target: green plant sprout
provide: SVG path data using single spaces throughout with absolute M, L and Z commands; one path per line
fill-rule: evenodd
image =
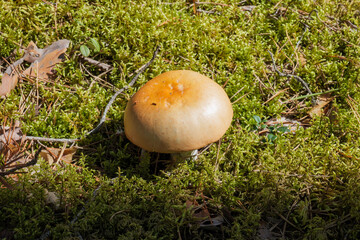
M 101 48 L 100 49 L 100 44 L 98 42 L 95 38 L 90 38 L 88 42 L 87 40 L 87 43 L 80 46 L 80 50 L 81 54 L 85 57 L 88 57 L 90 55 L 91 51 L 90 49 L 96 53 L 100 52 Z
M 260 131 L 262 131 L 267 130 L 268 132 L 266 136 L 267 140 L 270 144 L 273 144 L 279 134 L 283 134 L 291 131 L 290 130 L 287 126 L 282 126 L 281 124 L 277 124 L 269 126 L 265 124 L 268 121 L 265 119 L 262 120 L 258 115 L 254 115 L 253 118 L 256 122 L 254 126 L 255 130 Z
M 360 160 L 360 84 L 359 1 L 340 0 L 336 1 L 311 0 L 297 1 L 240 1 L 222 0 L 206 1 L 162 0 L 117 1 L 103 0 L 34 1 L 28 0 L 16 1 L 0 0 L 0 72 L 2 85 L 7 67 L 23 56 L 19 52 L 32 41 L 41 49 L 59 39 L 68 39 L 73 43 L 64 56 L 64 61 L 54 68 L 54 79 L 46 81 L 19 78 L 16 88 L 7 96 L 0 99 L 0 124 L 7 117 L 19 122 L 24 135 L 54 138 L 84 138 L 74 144 L 77 150 L 70 165 L 52 167 L 40 157 L 39 164 L 19 172 L 17 181 L 7 176 L 0 176 L 0 182 L 6 180 L 14 189 L 0 187 L 0 239 L 299 239 L 360 239 L 360 183 L 359 178 Z M 207 76 L 222 86 L 228 96 L 238 97 L 232 104 L 234 116 L 231 126 L 220 141 L 200 150 L 197 161 L 183 161 L 169 168 L 167 163 L 168 155 L 152 154 L 141 162 L 141 150 L 130 142 L 123 133 L 125 108 L 131 96 L 149 80 L 165 72 L 180 69 L 192 70 Z M 284 113 L 301 118 L 312 108 L 311 99 L 325 93 L 335 98 L 328 106 L 330 114 L 315 118 L 292 134 L 293 126 L 269 124 L 269 116 L 280 116 Z M 133 85 L 120 94 L 103 117 L 107 105 L 116 91 L 127 86 L 149 60 L 158 44 L 161 48 L 158 56 Z M 275 71 L 274 64 L 281 73 L 295 75 L 307 83 L 313 94 L 309 94 L 297 79 L 280 75 Z M 56 194 L 59 198 L 58 209 L 46 201 L 46 192 Z M 61 143 L 40 142 L 48 148 L 63 148 Z M 287 92 L 264 104 L 265 100 L 287 87 Z M 103 120 L 103 124 L 97 133 L 83 137 Z M 34 148 L 29 149 L 27 154 L 34 154 L 40 145 L 34 141 Z M 5 168 L 4 153 L 0 151 L 0 168 Z M 211 222 L 204 228 L 198 220 Z M 103 68 L 99 64 L 108 64 L 112 70 Z M 214 224 L 222 218 L 220 227 Z M 56 156 L 60 163 L 63 157 Z M 273 53 L 274 62 L 268 52 Z

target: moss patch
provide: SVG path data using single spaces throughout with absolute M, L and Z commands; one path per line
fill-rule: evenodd
M 336 239 L 358 239 L 360 235 L 359 126 L 358 112 L 359 92 L 360 41 L 358 29 L 360 25 L 360 4 L 356 1 L 242 1 L 217 1 L 207 4 L 196 4 L 197 13 L 184 1 L 65 1 L 0 1 L 0 69 L 3 73 L 8 62 L 13 62 L 21 56 L 15 51 L 33 41 L 41 48 L 63 37 L 72 41 L 64 62 L 57 67 L 57 77 L 49 82 L 40 82 L 38 88 L 29 81 L 20 82 L 7 98 L 0 100 L 0 120 L 6 117 L 21 121 L 23 130 L 27 135 L 60 138 L 74 138 L 81 137 L 96 126 L 107 103 L 116 89 L 126 86 L 140 67 L 150 60 L 157 45 L 162 47 L 155 61 L 140 77 L 136 84 L 117 98 L 107 115 L 108 120 L 100 132 L 82 140 L 73 165 L 55 171 L 44 163 L 30 168 L 28 174 L 22 174 L 14 190 L 0 189 L 0 238 L 17 239 L 35 239 L 47 233 L 53 239 L 127 239 L 263 239 L 264 233 L 275 238 Z M 188 69 L 202 73 L 222 85 L 233 103 L 234 115 L 233 124 L 221 141 L 213 144 L 203 152 L 197 161 L 186 161 L 174 164 L 164 162 L 168 156 L 153 154 L 148 161 L 139 161 L 140 149 L 130 143 L 121 133 L 124 109 L 130 96 L 147 81 L 163 72 L 178 69 Z M 312 119 L 307 129 L 301 128 L 293 134 L 278 134 L 275 141 L 269 142 L 255 130 L 254 115 L 267 119 L 286 115 L 298 120 L 306 116 L 312 106 L 311 99 L 288 100 L 308 94 L 295 78 L 281 77 L 275 72 L 268 51 L 273 52 L 276 65 L 281 72 L 297 75 L 308 83 L 312 92 L 317 93 L 338 89 L 332 93 L 331 113 Z M 80 46 L 87 43 L 91 37 L 98 40 L 101 52 L 93 53 L 88 57 L 113 66 L 113 70 L 101 76 L 103 82 L 95 78 L 105 71 L 82 60 Z M 212 219 L 222 219 L 222 224 L 204 227 L 196 216 L 206 208 Z M 59 195 L 59 208 L 46 202 L 46 191 Z M 268 102 L 277 92 L 286 89 L 282 94 Z M 188 203 L 198 207 L 197 213 Z

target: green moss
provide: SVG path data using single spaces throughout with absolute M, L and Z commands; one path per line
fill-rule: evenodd
M 38 89 L 29 81 L 20 82 L 7 98 L 0 100 L 0 121 L 7 117 L 21 121 L 23 131 L 28 135 L 61 138 L 81 138 L 97 125 L 107 103 L 116 90 L 128 85 L 135 72 L 150 59 L 156 46 L 160 44 L 161 50 L 154 62 L 139 78 L 135 85 L 117 98 L 107 115 L 107 120 L 101 131 L 82 140 L 73 162 L 82 168 L 68 166 L 55 172 L 45 162 L 28 170 L 34 174 L 22 174 L 14 190 L 0 189 L 0 238 L 7 233 L 15 239 L 34 239 L 49 231 L 51 239 L 76 239 L 80 235 L 85 239 L 257 239 L 259 227 L 268 226 L 276 237 L 314 239 L 359 239 L 360 182 L 358 175 L 360 152 L 359 121 L 353 114 L 360 111 L 356 103 L 353 110 L 348 103 L 349 97 L 360 102 L 359 86 L 360 40 L 356 26 L 360 28 L 359 11 L 360 7 L 358 1 L 248 1 L 242 4 L 256 6 L 251 12 L 242 10 L 237 1 L 223 0 L 224 5 L 202 4 L 196 8 L 216 13 L 193 15 L 193 8 L 181 0 L 168 5 L 158 1 L 61 1 L 53 1 L 58 6 L 42 1 L 0 1 L 0 56 L 13 63 L 21 55 L 12 52 L 34 40 L 40 48 L 60 39 L 68 38 L 72 42 L 64 62 L 56 67 L 57 77 L 48 82 L 40 82 Z M 219 144 L 214 142 L 196 161 L 169 163 L 169 156 L 152 154 L 149 162 L 140 161 L 140 149 L 128 141 L 122 132 L 124 111 L 128 99 L 147 81 L 163 72 L 177 69 L 192 69 L 210 77 L 223 86 L 229 98 L 242 89 L 233 99 L 234 122 Z M 268 50 L 273 53 L 277 67 L 282 72 L 296 74 L 308 83 L 313 93 L 338 89 L 330 94 L 336 97 L 331 104 L 332 114 L 310 120 L 310 128 L 297 130 L 295 134 L 277 134 L 277 139 L 270 143 L 253 131 L 255 114 L 266 120 L 278 116 L 290 109 L 297 120 L 305 116 L 311 107 L 310 98 L 286 102 L 292 98 L 308 94 L 296 79 L 279 76 L 274 70 Z M 211 230 L 200 227 L 191 210 L 185 206 L 187 201 L 206 206 L 212 218 L 223 214 L 226 220 L 222 225 Z M 101 76 L 104 82 L 94 79 L 104 70 L 81 60 L 80 46 L 87 43 L 92 37 L 98 40 L 101 52 L 92 52 L 89 57 L 113 66 L 113 70 Z M 46 191 L 57 193 L 61 199 L 59 209 L 46 202 Z M 289 89 L 270 102 L 266 101 L 285 88 Z M 0 57 L 1 73 L 7 64 Z M 85 208 L 75 223 L 70 222 Z M 100 185 L 96 197 L 92 197 L 94 190 Z

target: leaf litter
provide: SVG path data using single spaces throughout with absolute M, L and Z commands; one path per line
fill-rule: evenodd
M 76 153 L 76 148 L 74 147 L 70 147 L 72 148 L 63 148 L 65 149 L 59 148 L 47 148 L 43 150 L 40 152 L 40 156 L 47 162 L 51 165 L 58 162 L 59 161 L 69 164 L 71 164 L 73 155 Z
M 11 92 L 16 86 L 20 77 L 31 77 L 39 79 L 40 81 L 49 79 L 54 73 L 53 69 L 56 65 L 64 60 L 64 54 L 69 46 L 70 41 L 66 39 L 62 39 L 51 44 L 43 49 L 37 47 L 37 45 L 32 40 L 24 51 L 24 56 L 12 64 L 8 67 L 3 75 L 2 80 L 0 87 L 0 96 L 5 96 Z M 22 72 L 19 67 L 24 61 L 32 64 L 29 67 Z
M 272 119 L 265 123 L 265 124 L 269 126 L 279 124 L 288 127 L 290 130 L 290 132 L 294 132 L 300 127 L 305 127 L 310 126 L 308 119 L 310 117 L 311 119 L 324 115 L 329 115 L 331 108 L 332 103 L 335 98 L 335 96 L 331 96 L 331 94 L 330 93 L 326 93 L 319 96 L 318 97 L 315 104 L 307 113 L 308 115 L 299 120 L 296 120 L 281 116 L 281 117 L 276 119 Z
M 38 81 L 47 80 L 54 75 L 53 69 L 56 65 L 64 60 L 64 54 L 69 46 L 70 40 L 64 39 L 52 43 L 52 44 L 42 49 L 37 47 L 35 43 L 31 41 L 23 51 L 24 52 L 23 57 L 8 66 L 2 76 L 0 88 L 0 97 L 3 97 L 9 94 L 17 85 L 19 79 L 34 78 Z M 18 124 L 7 126 L 5 125 L 6 119 L 0 127 L 0 171 L 3 185 L 8 185 L 2 176 L 7 176 L 16 181 L 18 179 L 17 170 L 25 166 L 28 162 L 32 160 L 33 156 L 27 152 L 32 143 L 27 141 Z M 50 163 L 54 162 L 53 158 L 59 156 L 56 160 L 57 161 L 61 159 L 65 162 L 71 162 L 72 157 L 76 150 L 72 149 L 59 149 L 52 148 L 41 152 L 41 156 Z M 23 71 L 22 70 L 21 65 L 25 62 L 32 63 L 29 67 Z M 11 171 L 16 170 L 15 173 Z
M 28 151 L 31 146 L 31 142 L 26 141 L 25 137 L 18 126 L 10 124 L 11 127 L 5 126 L 5 122 L 0 128 L 0 176 L 3 180 L 1 182 L 5 185 L 5 179 L 1 176 L 8 176 L 14 180 L 17 180 L 18 178 L 16 170 L 26 166 L 26 165 L 31 159 L 31 154 L 28 153 Z
M 208 230 L 213 230 L 217 229 L 217 227 L 222 225 L 227 222 L 231 222 L 233 220 L 229 211 L 224 207 L 223 206 L 220 210 L 210 209 L 211 211 L 210 212 L 205 202 L 203 204 L 199 204 L 196 200 L 193 201 L 187 200 L 185 206 L 186 204 L 186 208 L 190 211 L 192 220 L 201 228 Z
M 313 118 L 325 114 L 325 116 L 330 108 L 330 104 L 334 99 L 336 97 L 329 95 L 331 94 L 324 94 L 319 96 L 316 104 L 308 113 L 311 118 Z

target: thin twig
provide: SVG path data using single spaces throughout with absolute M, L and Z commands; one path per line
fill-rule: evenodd
M 301 36 L 296 45 L 295 50 L 297 50 L 305 34 L 309 28 L 309 25 L 305 23 L 302 24 L 305 26 L 305 27 L 303 32 Z M 311 17 L 312 13 L 316 12 L 317 15 L 317 11 L 315 9 L 313 10 L 309 13 L 309 14 L 307 18 L 307 20 L 311 20 Z
M 39 137 L 29 136 L 25 136 L 26 140 L 44 141 L 47 142 L 66 142 L 70 143 L 79 141 L 82 139 L 78 138 L 74 139 L 58 138 L 53 138 Z
M 207 5 L 205 4 L 209 5 L 213 5 L 226 6 L 232 6 L 230 5 L 221 3 L 209 2 L 195 2 L 196 5 L 201 5 L 202 4 Z
M 65 142 L 64 141 L 63 146 L 60 153 L 57 157 L 57 158 L 54 162 L 54 166 L 53 166 L 54 168 L 52 169 L 55 169 L 55 165 L 59 162 L 63 155 L 67 146 L 67 143 Z
M 240 92 L 245 88 L 245 86 L 243 87 L 237 91 L 234 95 L 230 97 L 230 101 L 232 99 Z
M 100 62 L 91 58 L 85 57 L 80 56 L 82 57 L 80 58 L 87 62 L 95 66 L 97 66 L 101 68 L 106 71 L 110 70 L 111 68 L 112 70 L 112 66 L 108 64 Z
M 9 183 L 8 183 L 4 177 L 0 176 L 0 183 L 6 188 L 13 190 L 15 188 Z M 2 188 L 1 186 L 0 188 Z
M 21 165 L 22 166 L 16 166 L 10 170 L 9 170 L 5 172 L 0 172 L 0 176 L 4 176 L 9 175 L 14 173 L 18 170 L 22 168 L 34 165 L 37 163 L 38 157 L 40 153 L 43 148 L 42 145 L 37 151 L 34 156 L 34 158 L 30 161 L 26 163 Z
M 345 99 L 348 104 L 353 112 L 359 124 L 360 124 L 360 116 L 354 105 L 358 105 L 356 101 L 348 95 L 349 96 Z
M 118 91 L 119 89 L 117 88 L 113 85 L 106 81 L 101 78 L 100 79 L 100 75 L 105 75 L 103 74 L 110 72 L 108 71 L 112 71 L 112 68 L 97 76 L 93 75 L 85 66 L 81 64 L 86 72 L 92 77 L 96 80 L 98 80 L 100 84 L 101 85 L 105 87 L 108 87 L 114 89 Z M 89 88 L 90 89 L 93 83 L 93 81 L 92 81 Z
M 154 61 L 160 49 L 159 45 L 153 54 L 153 56 L 151 60 L 141 68 L 135 76 L 128 85 L 117 91 L 112 97 L 106 106 L 99 123 L 95 128 L 84 135 L 84 137 L 85 137 L 93 133 L 95 133 L 100 129 L 106 118 L 106 115 L 117 96 L 125 90 L 134 85 L 140 75 L 141 74 L 142 74 L 144 70 L 148 68 L 150 64 Z M 29 140 L 43 141 L 52 142 L 64 142 L 71 143 L 76 142 L 81 140 L 80 138 L 70 139 L 60 138 L 62 139 L 56 138 L 35 137 L 33 136 L 26 136 L 26 139 Z
M 9 65 L 4 73 L 8 73 L 6 74 L 11 75 L 15 70 L 16 72 L 16 67 L 24 62 L 24 60 L 25 59 L 21 58 L 13 63 L 11 64 L 10 65 L 9 63 L 4 57 L 3 59 L 7 64 L 8 62 Z
M 278 70 L 278 68 L 276 66 L 274 58 L 272 53 L 268 50 L 268 52 L 270 55 L 271 56 L 274 69 L 279 75 L 279 76 L 283 77 L 284 76 L 288 77 L 292 77 L 294 78 L 301 83 L 307 92 L 311 95 L 313 94 L 308 85 L 301 77 L 297 76 L 298 75 L 284 73 Z M 314 97 L 312 95 L 312 102 L 314 105 L 316 101 Z
M 302 34 L 295 47 L 295 52 L 297 50 L 303 38 L 309 27 L 308 25 L 304 23 L 305 28 Z
M 233 102 L 231 103 L 232 105 L 236 103 L 243 98 L 250 94 L 250 92 L 247 93 L 243 95 Z
M 296 229 L 301 232 L 302 232 L 304 231 L 291 222 L 280 213 L 274 208 L 272 208 L 273 211 L 286 222 L 290 225 Z
M 289 89 L 288 88 L 284 88 L 286 89 L 283 89 L 277 92 L 267 100 L 263 103 L 263 105 L 269 102 L 284 92 L 285 92 Z
M 221 12 L 217 12 L 214 10 L 209 11 L 201 9 L 197 9 L 197 11 L 196 9 L 197 13 L 213 14 L 216 14 L 221 15 Z
M 284 102 L 285 103 L 286 103 L 296 100 L 304 99 L 310 97 L 312 97 L 328 93 L 340 90 L 337 88 L 338 89 L 334 89 L 318 93 L 317 93 L 306 95 L 301 96 L 292 98 L 291 99 Z
M 168 5 L 182 4 L 186 4 L 186 2 L 163 2 L 159 4 Z
M 115 100 L 117 96 L 125 90 L 134 85 L 134 84 L 140 75 L 155 59 L 157 54 L 160 49 L 160 47 L 158 46 L 155 51 L 151 60 L 146 64 L 144 66 L 135 76 L 131 81 L 128 86 L 126 86 L 115 93 L 110 100 L 105 108 L 105 109 L 98 125 L 92 130 L 86 134 L 86 136 L 96 132 L 100 129 L 102 125 L 105 121 L 106 115 L 112 104 Z

